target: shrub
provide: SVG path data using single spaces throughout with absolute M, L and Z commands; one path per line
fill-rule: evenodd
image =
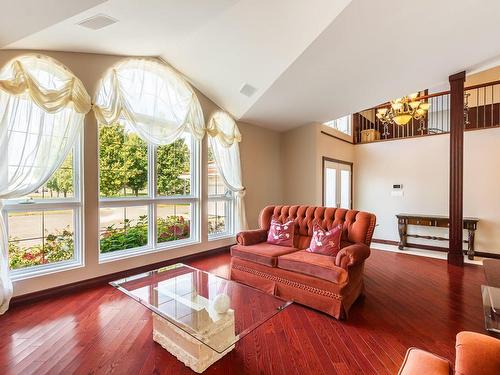
M 135 225 L 133 220 L 125 220 L 122 224 L 120 228 L 115 228 L 113 224 L 107 228 L 101 236 L 100 245 L 100 249 L 101 253 L 105 253 L 138 247 L 147 245 L 148 239 L 148 233 L 147 216 L 140 217 Z M 161 243 L 190 237 L 190 222 L 182 216 L 169 216 L 165 218 L 157 218 L 157 225 L 158 235 L 157 242 Z
M 46 233 L 43 245 L 39 244 L 31 246 L 23 246 L 18 242 L 16 238 L 11 238 L 9 244 L 9 263 L 10 269 L 16 269 L 68 260 L 73 259 L 74 249 L 73 234 L 68 227 L 52 234 Z

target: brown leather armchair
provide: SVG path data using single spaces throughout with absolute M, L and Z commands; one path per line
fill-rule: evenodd
M 397 375 L 421 375 L 425 374 L 434 375 L 496 375 L 500 374 L 500 340 L 494 338 L 489 336 L 473 332 L 464 331 L 457 334 L 456 341 L 456 350 L 455 371 L 450 361 L 432 353 L 415 348 L 408 349 L 402 365 Z

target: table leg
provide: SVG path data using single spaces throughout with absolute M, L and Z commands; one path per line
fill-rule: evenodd
M 468 229 L 468 252 L 467 250 L 468 259 L 473 260 L 474 258 L 474 247 L 475 231 L 472 229 Z
M 407 225 L 405 220 L 403 219 L 399 219 L 398 222 L 398 230 L 400 239 L 399 246 L 398 245 L 399 250 L 403 250 L 404 248 L 407 244 Z

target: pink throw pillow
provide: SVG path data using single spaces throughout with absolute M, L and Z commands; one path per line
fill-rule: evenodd
M 267 242 L 273 244 L 282 246 L 293 247 L 294 230 L 295 226 L 293 220 L 288 221 L 284 223 L 276 219 L 272 218 L 270 228 L 268 235 Z
M 342 231 L 342 226 L 339 225 L 330 229 L 329 231 L 324 230 L 320 225 L 314 223 L 313 230 L 313 234 L 310 246 L 306 251 L 325 255 L 336 256 L 340 249 L 340 243 Z

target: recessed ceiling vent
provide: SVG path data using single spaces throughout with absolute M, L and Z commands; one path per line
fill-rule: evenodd
M 248 97 L 251 97 L 257 90 L 256 88 L 248 84 L 244 84 L 240 89 L 240 93 Z
M 98 14 L 82 21 L 77 24 L 83 27 L 94 30 L 98 30 L 118 22 L 117 20 L 103 14 Z

